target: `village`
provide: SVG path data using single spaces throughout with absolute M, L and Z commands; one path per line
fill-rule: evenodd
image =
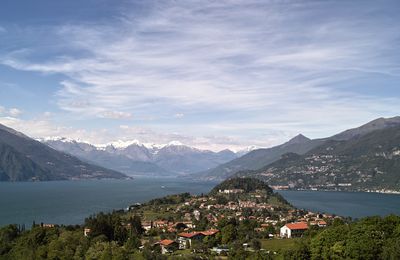
M 160 200 L 154 200 L 142 205 L 136 204 L 129 208 L 126 217 L 139 216 L 144 233 L 141 240 L 141 249 L 147 246 L 164 254 L 192 253 L 201 252 L 213 253 L 217 255 L 226 255 L 231 249 L 233 243 L 239 241 L 244 250 L 269 250 L 267 241 L 276 241 L 284 243 L 302 236 L 306 232 L 311 229 L 323 229 L 338 216 L 323 214 L 292 208 L 280 195 L 264 189 L 255 189 L 250 192 L 239 188 L 223 188 L 206 195 L 195 196 L 186 194 L 172 195 Z M 90 235 L 90 229 L 85 228 L 85 236 Z M 129 224 L 125 224 L 126 228 L 130 229 Z M 253 242 L 257 240 L 264 243 Z

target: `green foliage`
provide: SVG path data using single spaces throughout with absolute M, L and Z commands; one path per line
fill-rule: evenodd
M 162 198 L 157 198 L 149 201 L 146 205 L 154 205 L 152 206 L 171 204 L 177 204 L 182 203 L 191 196 L 190 193 L 184 193 L 180 194 L 174 195 L 169 195 Z
M 251 243 L 251 247 L 256 251 L 257 251 L 261 249 L 261 241 L 258 239 L 252 239 Z
M 120 212 L 116 212 L 105 214 L 101 212 L 95 216 L 92 216 L 86 219 L 85 222 L 86 227 L 91 228 L 90 237 L 97 237 L 104 234 L 108 241 L 115 241 L 122 244 L 127 240 L 128 236 L 128 232 L 126 228 L 122 226 L 122 221 Z M 133 222 L 134 224 L 137 222 Z
M 268 194 L 272 194 L 273 190 L 264 182 L 254 178 L 232 178 L 224 181 L 218 185 L 213 188 L 210 193 L 210 195 L 213 195 L 218 194 L 219 190 L 234 189 L 243 189 L 245 193 L 255 192 L 257 190 L 261 190 L 267 193 Z
M 20 231 L 17 226 L 18 225 L 9 225 L 0 229 L 0 255 L 3 255 L 9 252 L 13 246 L 16 239 L 20 235 Z
M 237 236 L 237 231 L 234 225 L 232 224 L 228 224 L 228 225 L 224 227 L 221 231 L 222 235 L 222 241 L 220 241 L 224 244 L 227 244 L 235 240 Z
M 354 223 L 348 224 L 336 224 L 321 232 L 312 239 L 310 249 L 312 259 L 342 259 L 346 258 L 353 259 L 395 259 L 399 255 L 398 251 L 399 247 L 400 236 L 398 232 L 400 229 L 400 216 L 389 216 L 384 218 L 376 217 L 372 217 L 366 218 Z

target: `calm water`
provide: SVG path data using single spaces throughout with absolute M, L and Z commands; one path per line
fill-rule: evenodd
M 137 202 L 144 202 L 150 199 L 161 197 L 166 195 L 187 192 L 194 194 L 207 193 L 216 185 L 212 183 L 197 182 L 172 178 L 167 179 L 163 178 L 153 178 L 149 179 L 143 178 L 144 179 L 124 180 L 101 180 L 77 181 L 33 182 L 26 182 L 12 183 L 0 182 L 0 226 L 11 223 L 24 224 L 30 227 L 34 219 L 36 223 L 45 222 L 43 223 L 72 224 L 83 223 L 85 217 L 97 212 L 126 208 L 127 206 Z
M 312 191 L 279 191 L 291 204 L 299 208 L 307 209 L 313 211 L 331 213 L 343 216 L 349 216 L 353 218 L 358 218 L 367 216 L 378 215 L 383 216 L 391 214 L 395 214 L 400 215 L 400 195 L 372 193 L 356 192 L 334 192 Z
M 124 208 L 136 202 L 144 202 L 150 199 L 178 193 L 187 192 L 194 194 L 207 193 L 216 183 L 196 182 L 184 179 L 166 178 L 155 178 L 149 179 L 141 178 L 133 180 L 112 180 L 78 181 L 5 183 L 0 182 L 0 226 L 11 223 L 25 224 L 29 227 L 34 219 L 37 223 L 78 224 L 83 223 L 85 217 L 97 212 Z M 393 195 L 365 193 L 331 192 L 285 191 L 279 191 L 283 196 L 296 207 L 309 209 L 314 211 L 334 213 L 338 215 L 349 216 L 356 218 L 371 215 L 386 215 L 392 213 L 400 214 L 400 195 Z

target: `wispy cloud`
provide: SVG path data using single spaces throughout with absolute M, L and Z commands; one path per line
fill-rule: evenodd
M 17 108 L 11 108 L 9 111 L 9 115 L 13 117 L 17 117 L 22 114 L 22 111 Z
M 400 97 L 380 94 L 377 86 L 373 92 L 365 92 L 359 80 L 378 75 L 378 79 L 388 77 L 399 78 L 400 70 L 398 63 L 400 55 L 395 49 L 399 42 L 400 24 L 385 16 L 379 5 L 361 8 L 359 3 L 349 3 L 301 1 L 288 2 L 274 1 L 171 1 L 159 2 L 147 1 L 142 13 L 128 5 L 118 19 L 110 24 L 92 25 L 77 25 L 71 24 L 55 27 L 50 32 L 51 38 L 63 43 L 60 48 L 67 48 L 69 52 L 36 61 L 28 51 L 10 53 L 1 63 L 22 70 L 61 74 L 65 76 L 56 95 L 58 107 L 82 117 L 99 117 L 120 119 L 152 117 L 155 128 L 162 125 L 170 131 L 183 128 L 191 132 L 193 136 L 218 135 L 226 134 L 245 140 L 263 139 L 262 132 L 276 135 L 276 131 L 284 131 L 283 137 L 300 131 L 316 136 L 323 136 L 378 116 L 390 116 L 400 110 Z M 174 118 L 182 120 L 175 124 L 167 119 Z M 375 17 L 369 19 L 373 10 Z
M 128 119 L 132 117 L 132 114 L 127 112 L 115 111 L 105 111 L 99 115 L 99 117 L 113 119 Z

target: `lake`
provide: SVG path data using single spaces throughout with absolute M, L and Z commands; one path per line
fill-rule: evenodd
M 0 225 L 11 224 L 9 223 L 24 224 L 30 227 L 33 221 L 39 222 L 58 224 L 82 224 L 86 216 L 102 211 L 111 211 L 114 209 L 121 209 L 137 202 L 145 202 L 151 199 L 166 196 L 164 195 L 188 192 L 193 194 L 208 193 L 217 183 L 205 182 L 199 182 L 175 178 L 138 178 L 133 180 L 93 180 L 71 181 L 33 182 L 0 182 Z
M 400 215 L 400 195 L 392 194 L 371 193 L 361 192 L 344 192 L 322 191 L 279 191 L 280 194 L 287 199 L 290 203 L 298 208 L 302 208 L 317 212 L 325 213 L 331 213 L 342 216 L 348 216 L 354 218 L 361 218 L 361 217 L 377 215 L 383 216 L 391 214 L 395 214 Z
M 35 182 L 20 182 L 14 183 L 0 182 L 0 225 L 10 224 L 8 223 L 24 224 L 30 227 L 32 221 L 59 224 L 81 224 L 88 215 L 103 211 L 108 211 L 125 208 L 129 205 L 138 202 L 145 202 L 151 199 L 171 194 L 186 192 L 197 194 L 209 192 L 216 184 L 212 182 L 199 182 L 186 179 L 170 178 L 137 178 L 133 180 L 95 180 L 73 181 Z M 386 215 L 392 213 L 400 214 L 400 195 L 365 193 L 305 191 L 279 191 L 289 202 L 296 207 L 309 209 L 315 211 L 333 213 L 338 215 L 349 216 L 356 218 L 371 215 Z

